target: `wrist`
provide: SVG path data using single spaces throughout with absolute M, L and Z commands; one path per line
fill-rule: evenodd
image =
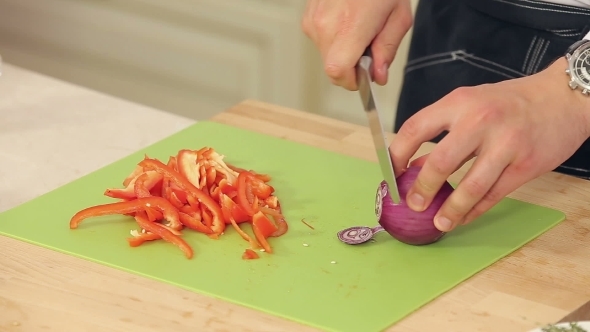
M 543 74 L 546 80 L 551 87 L 552 91 L 556 92 L 556 97 L 563 101 L 564 106 L 561 110 L 567 109 L 575 114 L 579 114 L 580 120 L 584 125 L 586 137 L 590 137 L 590 94 L 586 95 L 582 93 L 582 89 L 575 89 L 569 86 L 570 77 L 566 71 L 568 68 L 568 62 L 564 57 L 560 57 L 539 74 Z

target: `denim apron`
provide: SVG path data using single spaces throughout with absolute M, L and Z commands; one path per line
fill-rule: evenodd
M 569 46 L 582 38 L 590 28 L 590 9 L 554 4 L 533 0 L 420 0 L 416 12 L 408 59 L 405 69 L 394 129 L 398 131 L 402 123 L 419 110 L 435 102 L 458 87 L 498 82 L 530 75 L 542 70 L 564 54 Z M 590 140 L 587 140 L 574 155 L 554 171 L 590 179 Z M 564 73 L 563 84 L 567 84 L 569 79 Z M 444 133 L 431 141 L 438 142 Z

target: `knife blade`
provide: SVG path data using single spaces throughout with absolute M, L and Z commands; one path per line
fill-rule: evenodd
M 367 116 L 370 129 L 382 174 L 389 188 L 391 198 L 396 205 L 400 202 L 400 197 L 390 153 L 388 148 L 389 144 L 387 142 L 379 112 L 376 105 L 375 96 L 372 85 L 371 73 L 370 69 L 373 61 L 369 45 L 362 55 L 356 67 L 358 89 L 365 112 Z

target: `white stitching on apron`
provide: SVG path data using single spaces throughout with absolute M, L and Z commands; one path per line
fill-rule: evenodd
M 539 67 L 546 52 L 550 43 L 550 42 L 548 39 L 547 42 L 544 47 L 538 58 L 536 62 L 537 62 L 533 69 L 534 74 L 535 73 L 538 71 L 538 67 Z
M 578 10 L 581 11 L 590 12 L 590 9 L 579 7 L 564 5 L 562 4 L 550 3 L 543 1 L 525 0 L 521 0 L 519 1 L 526 2 L 541 5 L 547 6 L 551 6 L 561 8 L 566 8 L 570 9 L 574 11 Z
M 502 0 L 492 0 L 498 2 L 505 3 L 511 5 L 520 7 L 525 8 L 543 11 L 548 11 L 561 13 L 576 14 L 590 16 L 590 12 L 581 12 L 569 10 L 561 10 L 546 8 L 542 8 L 538 7 L 530 6 L 514 3 L 508 1 Z
M 424 62 L 411 66 L 407 66 L 405 70 L 405 75 L 415 70 L 426 67 L 442 63 L 452 62 L 458 60 L 462 61 L 476 67 L 510 78 L 516 78 L 520 76 L 527 76 L 523 73 L 500 64 L 496 62 L 467 53 L 463 50 L 457 50 L 459 51 L 445 52 L 445 54 L 451 57 Z M 489 64 L 505 71 L 503 72 L 485 64 Z M 442 53 L 436 55 L 441 57 Z M 483 62 L 481 63 L 477 63 L 473 61 Z
M 442 56 L 451 55 L 456 52 L 461 52 L 461 50 L 456 50 L 454 51 L 450 51 L 432 54 L 427 56 L 419 57 L 407 62 L 406 66 L 418 64 L 418 63 L 423 61 L 432 59 L 437 58 Z
M 530 74 L 533 66 L 536 61 L 538 54 L 539 53 L 541 48 L 544 43 L 544 39 L 538 37 L 537 42 L 537 43 L 533 51 L 532 56 L 529 61 L 527 65 L 527 69 L 525 70 L 525 74 Z
M 522 72 L 525 72 L 525 70 L 527 63 L 529 59 L 530 53 L 532 49 L 534 44 L 535 44 L 537 40 L 537 36 L 535 35 L 530 44 L 525 57 L 522 68 Z

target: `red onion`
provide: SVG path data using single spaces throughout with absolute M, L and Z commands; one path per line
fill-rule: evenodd
M 434 224 L 434 217 L 444 202 L 450 195 L 454 189 L 448 182 L 445 182 L 427 209 L 421 212 L 417 212 L 411 209 L 406 203 L 405 198 L 410 188 L 416 179 L 421 168 L 418 166 L 413 166 L 397 178 L 396 181 L 400 196 L 400 201 L 397 205 L 391 200 L 388 186 L 386 182 L 382 181 L 377 191 L 375 212 L 379 223 L 390 235 L 401 242 L 412 245 L 424 245 L 433 243 L 441 239 L 445 233 L 437 229 Z

